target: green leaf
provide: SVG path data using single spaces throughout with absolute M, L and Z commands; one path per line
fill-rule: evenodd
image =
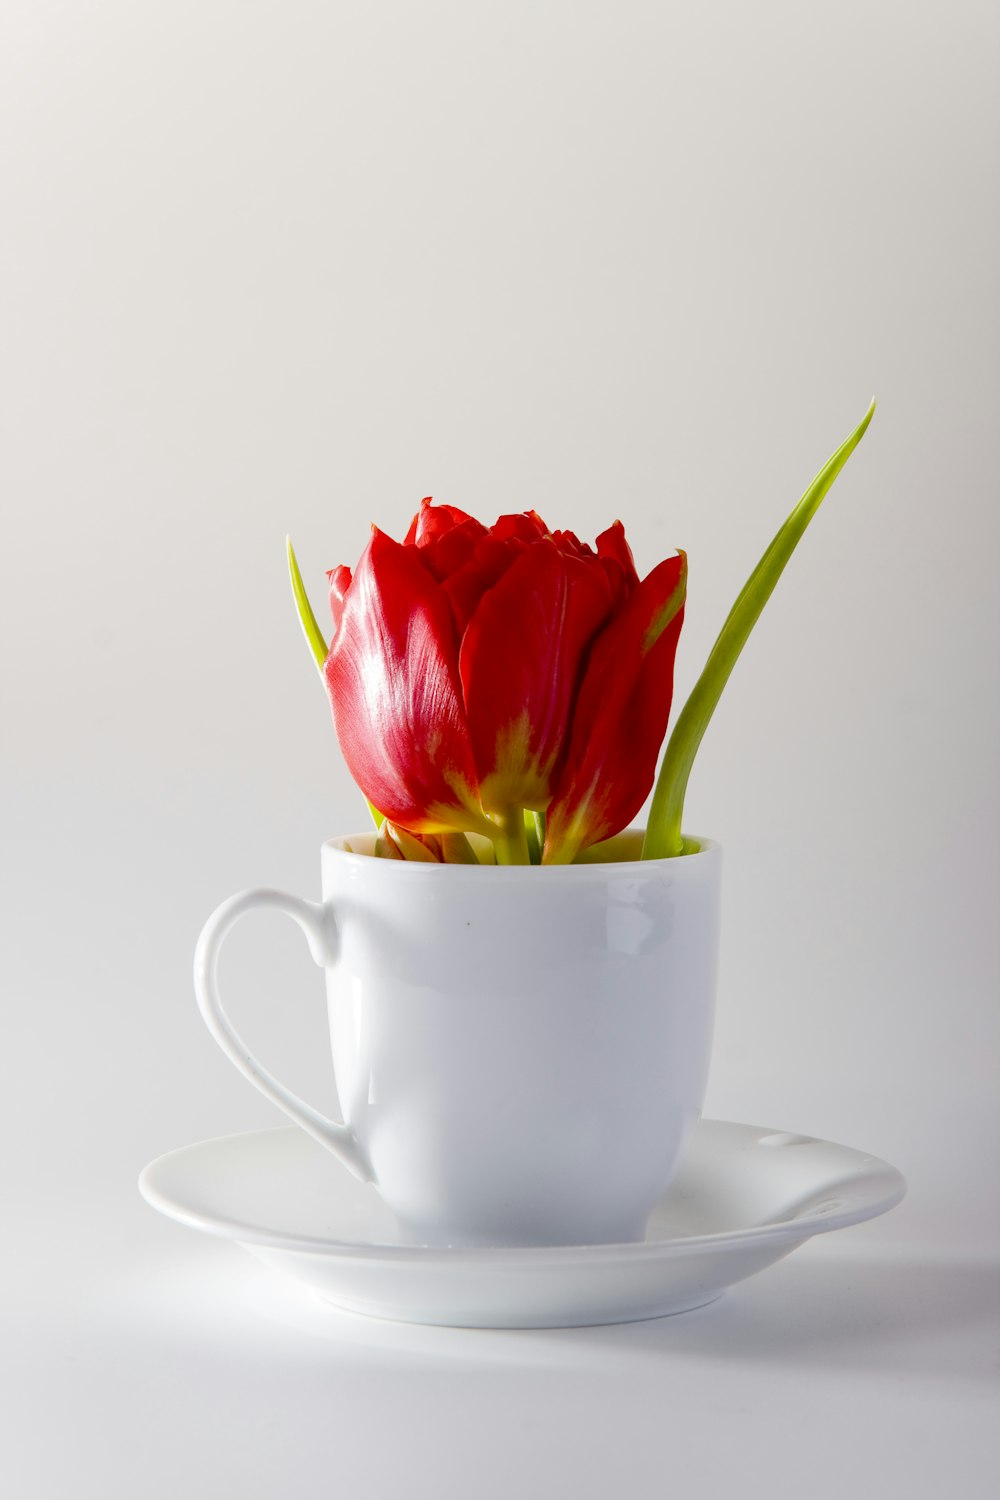
M 319 628 L 306 593 L 290 537 L 286 537 L 288 563 L 292 589 L 300 623 L 307 642 L 314 657 L 319 671 L 322 676 L 328 651 L 328 646 Z
M 876 406 L 874 399 L 860 424 L 821 469 L 763 555 L 731 609 L 700 676 L 677 721 L 669 740 L 653 798 L 642 854 L 643 859 L 673 857 L 686 852 L 681 830 L 684 799 L 695 755 L 737 659 L 785 567 L 817 509 L 868 428 Z
M 540 864 L 545 834 L 545 812 L 538 812 L 525 808 L 523 815 L 530 862 L 535 865 Z

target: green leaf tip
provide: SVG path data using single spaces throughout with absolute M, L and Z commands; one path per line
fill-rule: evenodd
M 681 831 L 684 798 L 696 753 L 738 657 L 790 558 L 816 511 L 868 428 L 877 406 L 874 397 L 860 423 L 820 470 L 766 550 L 736 600 L 709 655 L 704 668 L 678 718 L 668 742 L 653 799 L 641 856 L 645 859 L 679 856 L 686 851 Z
M 322 676 L 328 651 L 328 645 L 320 630 L 308 599 L 290 537 L 286 537 L 287 557 L 292 590 L 300 624 L 319 671 Z

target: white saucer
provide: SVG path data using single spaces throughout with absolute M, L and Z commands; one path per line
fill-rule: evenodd
M 340 1307 L 375 1317 L 427 1324 L 497 1328 L 574 1326 L 635 1321 L 689 1310 L 716 1299 L 724 1289 L 782 1258 L 812 1235 L 867 1220 L 893 1207 L 905 1194 L 905 1179 L 889 1164 L 851 1148 L 743 1124 L 702 1121 L 672 1186 L 654 1212 L 644 1241 L 636 1244 L 544 1248 L 446 1249 L 400 1244 L 394 1220 L 371 1188 L 352 1178 L 325 1149 L 295 1127 L 224 1137 L 175 1151 L 147 1165 L 139 1180 L 140 1192 L 153 1207 L 179 1222 L 235 1242 Z

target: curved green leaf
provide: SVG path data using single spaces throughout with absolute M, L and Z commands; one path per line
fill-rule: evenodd
M 765 552 L 735 602 L 712 649 L 702 673 L 679 716 L 669 740 L 653 798 L 642 854 L 643 859 L 678 856 L 684 852 L 681 824 L 685 794 L 694 758 L 731 672 L 753 628 L 812 517 L 866 431 L 875 410 L 874 398 L 861 423 L 821 469 Z
M 328 652 L 328 645 L 320 630 L 308 599 L 290 537 L 286 537 L 287 556 L 292 589 L 300 624 L 321 676 Z

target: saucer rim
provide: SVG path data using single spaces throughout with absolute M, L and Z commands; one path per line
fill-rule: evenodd
M 449 1246 L 338 1239 L 276 1231 L 181 1206 L 155 1183 L 159 1170 L 182 1156 L 200 1149 L 256 1137 L 303 1135 L 299 1127 L 292 1125 L 229 1133 L 194 1142 L 159 1155 L 142 1168 L 137 1185 L 141 1196 L 153 1209 L 180 1224 L 218 1238 L 285 1252 L 316 1255 L 338 1260 L 356 1258 L 418 1263 L 441 1258 L 473 1266 L 499 1257 L 545 1262 L 583 1258 L 592 1263 L 626 1257 L 638 1261 L 780 1244 L 792 1250 L 810 1238 L 873 1219 L 897 1206 L 907 1194 L 907 1181 L 897 1167 L 869 1153 L 818 1137 L 808 1137 L 801 1144 L 834 1149 L 845 1155 L 845 1168 L 859 1168 L 857 1180 L 837 1187 L 841 1194 L 854 1187 L 858 1195 L 855 1202 L 830 1213 L 809 1213 L 764 1224 L 697 1235 L 677 1236 L 643 1241 L 531 1246 Z M 770 1127 L 705 1118 L 702 1124 L 734 1127 L 759 1141 L 763 1137 L 785 1133 Z

